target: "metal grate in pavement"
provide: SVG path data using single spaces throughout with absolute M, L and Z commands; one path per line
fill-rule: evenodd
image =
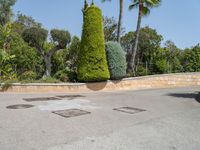
M 74 117 L 83 115 L 90 114 L 90 112 L 84 110 L 76 109 L 69 109 L 65 110 L 53 111 L 52 113 L 59 115 L 66 118 Z

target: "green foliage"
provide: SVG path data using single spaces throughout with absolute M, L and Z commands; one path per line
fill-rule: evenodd
M 72 72 L 77 73 L 77 67 L 78 59 L 78 55 L 80 51 L 80 45 L 81 43 L 79 38 L 75 36 L 72 38 L 72 41 L 70 45 L 68 54 L 66 56 L 66 60 L 67 66 L 70 70 Z
M 52 29 L 50 32 L 52 38 L 55 43 L 56 41 L 61 48 L 65 48 L 67 44 L 69 44 L 71 40 L 71 36 L 69 32 L 64 30 Z
M 83 13 L 88 7 L 88 3 L 87 0 L 84 0 L 84 8 L 82 9 Z
M 12 85 L 12 82 L 10 81 L 5 81 L 4 83 L 0 84 L 0 91 L 4 91 L 3 92 L 8 90 Z
M 11 35 L 11 24 L 9 23 L 4 26 L 0 28 L 0 79 L 3 80 L 15 79 L 16 78 L 16 74 L 13 69 L 11 63 L 13 60 L 15 56 L 16 55 L 13 55 L 9 54 L 10 50 L 10 41 L 12 40 Z
M 123 36 L 121 38 L 121 45 L 126 53 L 131 53 L 131 49 L 133 45 L 134 47 L 134 41 L 133 41 L 135 34 L 134 32 L 129 32 L 127 33 Z
M 25 29 L 23 33 L 22 34 L 22 38 L 28 43 L 29 43 L 30 46 L 37 47 L 42 47 L 42 46 L 46 40 L 48 35 L 48 31 L 42 28 L 34 27 L 26 29 Z
M 155 59 L 153 63 L 154 71 L 155 74 L 158 74 L 167 73 L 168 67 L 167 63 L 165 59 Z
M 103 18 L 104 24 L 104 32 L 105 40 L 106 42 L 111 41 L 116 41 L 117 39 L 117 33 L 118 25 L 116 20 L 112 17 L 112 18 L 105 17 Z
M 0 26 L 0 47 L 5 50 L 8 49 L 9 49 L 9 43 L 11 39 L 11 32 L 12 30 L 11 23 L 7 23 L 6 25 L 2 26 Z
M 145 27 L 140 29 L 140 31 L 139 42 L 135 60 L 136 61 L 135 63 L 136 67 L 134 68 L 140 68 L 140 66 L 145 68 L 146 63 L 148 63 L 147 69 L 149 74 L 152 74 L 156 71 L 152 69 L 151 69 L 153 65 L 151 64 L 155 62 L 154 60 L 156 59 L 160 59 L 167 58 L 162 55 L 163 51 L 164 50 L 160 48 L 161 42 L 163 39 L 163 37 L 159 34 L 158 34 L 156 30 L 147 26 Z M 127 58 L 127 62 L 131 60 L 130 59 L 132 54 L 132 48 L 134 47 L 135 41 L 134 36 L 135 38 L 135 32 L 128 32 L 128 33 L 124 35 L 121 39 L 122 46 L 126 53 Z M 136 69 L 136 74 L 137 76 L 138 72 Z M 140 72 L 139 74 L 141 74 Z
M 145 27 L 140 29 L 140 33 L 139 40 L 138 48 L 136 56 L 136 60 L 138 60 L 138 59 L 144 63 L 147 61 L 149 62 L 153 60 L 154 59 L 156 54 L 157 54 L 157 51 L 160 47 L 161 42 L 163 39 L 163 37 L 162 36 L 158 34 L 156 30 L 151 28 L 147 26 Z M 135 32 L 128 32 L 128 33 L 124 35 L 121 39 L 121 43 L 123 48 L 127 54 L 127 55 L 131 55 L 131 51 L 133 46 L 134 46 L 135 40 L 134 41 Z
M 140 9 L 142 16 L 146 16 L 150 14 L 150 9 L 152 9 L 154 7 L 158 7 L 160 5 L 161 1 L 162 0 L 141 0 L 143 1 L 138 0 L 134 0 L 133 2 L 129 7 L 130 10 L 134 8 L 137 8 L 141 6 L 141 9 Z
M 139 76 L 144 76 L 148 74 L 148 73 L 145 67 L 141 66 L 138 66 L 137 70 L 136 71 L 136 75 Z
M 25 29 L 28 29 L 33 27 L 40 28 L 42 27 L 42 24 L 37 22 L 30 16 L 25 15 L 19 12 L 18 12 L 16 16 L 16 20 L 12 23 L 12 27 L 14 31 L 21 35 Z
M 52 77 L 46 76 L 43 77 L 43 78 L 35 82 L 44 83 L 60 83 L 60 80 L 56 79 Z
M 35 80 L 37 76 L 37 74 L 35 72 L 31 71 L 27 71 L 21 74 L 23 75 L 20 76 L 20 80 Z
M 40 76 L 42 75 L 44 71 L 43 66 L 43 62 L 41 58 L 38 54 L 36 50 L 33 48 L 32 48 L 25 42 L 24 41 L 19 34 L 15 33 L 12 33 L 12 39 L 10 43 L 10 54 L 15 56 L 12 61 L 11 63 L 15 68 L 18 75 L 19 73 L 19 75 L 26 71 L 30 71 L 37 72 L 38 76 Z
M 70 33 L 68 31 L 55 29 L 51 30 L 51 37 L 52 41 L 50 42 L 47 41 L 47 39 L 48 31 L 44 29 L 36 27 L 32 27 L 32 28 L 27 29 L 26 28 L 22 34 L 23 39 L 31 46 L 37 49 L 38 52 L 42 57 L 44 61 L 45 67 L 45 75 L 47 76 L 51 76 L 52 72 L 52 58 L 55 53 L 66 48 L 66 46 L 70 43 L 71 39 Z
M 126 60 L 125 53 L 121 47 L 119 43 L 115 42 L 107 42 L 106 45 L 107 60 L 110 73 L 111 79 L 120 79 L 126 76 Z
M 4 25 L 10 21 L 12 15 L 12 11 L 11 8 L 16 2 L 16 0 L 0 0 L 0 25 L 4 26 Z
M 65 70 L 60 70 L 54 75 L 54 79 L 55 78 L 63 82 L 68 82 L 69 80 L 69 76 L 68 78 L 69 70 L 68 72 L 65 68 Z
M 24 29 L 29 28 L 36 27 L 41 28 L 42 24 L 41 26 L 41 23 L 36 22 L 31 16 L 28 16 L 23 14 L 19 12 L 17 13 L 17 17 L 14 23 L 21 25 Z
M 163 52 L 167 61 L 169 64 L 169 72 L 173 72 L 174 73 L 178 72 L 183 71 L 180 61 L 181 57 L 181 50 L 177 48 L 175 44 L 171 41 L 169 41 L 169 40 L 165 42 L 165 46 L 163 50 Z
M 9 23 L 4 26 L 5 27 L 0 28 L 0 47 L 7 55 L 8 56 L 12 57 L 12 60 L 8 61 L 8 59 L 6 64 L 4 61 L 4 65 L 9 65 L 11 69 L 12 68 L 15 68 L 15 72 L 19 75 L 28 70 L 31 70 L 40 74 L 43 72 L 42 66 L 42 62 L 43 63 L 41 59 L 38 55 L 36 50 L 33 48 L 29 47 L 27 43 L 25 42 L 24 41 L 18 33 L 13 31 L 12 25 Z
M 200 46 L 199 44 L 197 45 L 191 49 L 186 49 L 183 54 L 182 62 L 183 66 L 185 72 L 199 72 L 200 70 Z
M 98 7 L 94 6 L 89 6 L 84 12 L 84 22 L 82 35 L 81 48 L 79 55 L 78 70 L 78 80 L 81 81 L 91 82 L 92 81 L 101 81 L 108 80 L 110 77 L 107 64 L 106 58 L 105 47 L 103 29 L 103 22 L 101 10 Z
M 66 64 L 65 59 L 66 55 L 68 52 L 68 50 L 64 49 L 66 50 L 62 50 L 57 52 L 53 55 L 51 63 L 52 63 L 52 73 L 53 75 L 60 70 L 64 70 L 66 68 Z

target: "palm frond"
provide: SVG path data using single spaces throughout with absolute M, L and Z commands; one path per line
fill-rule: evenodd
M 101 0 L 101 2 L 112 1 L 110 0 Z
M 149 8 L 144 6 L 142 9 L 142 16 L 146 16 L 150 14 L 150 9 Z
M 139 2 L 134 2 L 133 4 L 129 5 L 129 10 L 131 10 L 135 8 L 138 8 L 139 4 Z
M 146 7 L 150 7 L 150 8 L 154 7 L 158 7 L 161 3 L 161 0 L 144 0 L 144 4 Z

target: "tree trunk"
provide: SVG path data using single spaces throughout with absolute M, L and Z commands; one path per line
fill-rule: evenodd
M 122 23 L 123 9 L 123 0 L 120 0 L 120 10 L 118 24 L 117 37 L 117 42 L 120 43 L 121 39 L 121 33 Z
M 44 55 L 45 69 L 45 75 L 47 76 L 51 76 L 51 66 L 52 68 L 51 59 L 51 55 L 47 54 Z
M 128 73 L 134 73 L 135 65 L 135 59 L 138 47 L 139 37 L 140 28 L 141 24 L 142 14 L 142 6 L 143 8 L 142 4 L 142 0 L 140 0 L 139 8 L 138 19 L 137 24 L 137 28 L 135 34 L 135 43 L 133 49 L 132 47 L 132 52 L 130 57 L 130 61 L 128 63 Z
M 45 74 L 43 75 L 47 76 L 51 76 L 51 72 L 52 68 L 51 70 L 52 65 L 51 61 L 52 57 L 54 54 L 56 52 L 62 49 L 63 48 L 59 45 L 56 46 L 50 50 L 48 51 L 50 52 L 46 53 L 45 52 L 40 46 L 36 46 L 36 48 L 38 52 L 41 56 L 42 57 L 43 57 L 45 64 Z

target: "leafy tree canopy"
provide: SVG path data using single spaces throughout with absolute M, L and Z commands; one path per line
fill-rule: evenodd
M 0 0 L 0 25 L 4 26 L 5 24 L 9 22 L 12 15 L 12 12 L 11 7 L 14 6 L 15 2 L 16 4 L 16 0 Z

